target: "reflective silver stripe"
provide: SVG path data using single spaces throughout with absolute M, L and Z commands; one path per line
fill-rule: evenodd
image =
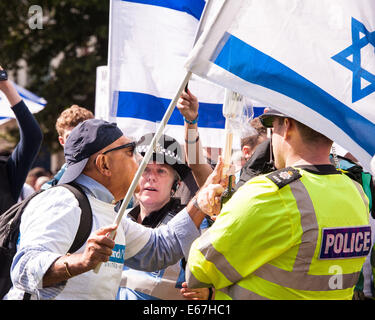
M 309 275 L 308 273 L 314 254 L 317 243 L 319 232 L 319 226 L 317 222 L 316 214 L 310 197 L 308 192 L 303 184 L 300 180 L 295 180 L 290 185 L 291 190 L 296 201 L 301 217 L 301 224 L 303 231 L 298 251 L 293 268 L 292 272 L 281 269 L 270 264 L 266 264 L 257 269 L 254 274 L 263 279 L 282 286 L 297 290 L 320 291 L 328 291 L 333 289 L 329 287 L 329 281 L 332 275 Z M 352 288 L 357 282 L 360 272 L 349 274 L 342 274 L 343 285 L 342 289 Z
M 319 232 L 319 227 L 316 216 L 314 207 L 312 201 L 308 192 L 302 182 L 298 179 L 291 183 L 290 186 L 293 195 L 296 200 L 297 207 L 300 213 L 301 217 L 301 224 L 303 232 L 300 243 L 299 248 L 295 261 L 293 268 L 293 271 L 302 271 L 307 273 L 309 269 L 315 250 L 318 238 Z
M 236 284 L 235 284 L 228 287 L 218 290 L 229 296 L 234 300 L 270 300 L 267 298 L 259 295 L 255 293 Z
M 330 288 L 330 279 L 335 275 L 310 275 L 304 272 L 294 271 L 291 272 L 281 269 L 269 264 L 266 264 L 256 270 L 255 275 L 263 279 L 284 287 L 286 287 L 297 290 L 316 291 L 329 291 L 334 288 Z M 346 289 L 351 288 L 357 283 L 360 273 L 361 272 L 356 272 L 349 274 L 340 274 L 342 281 L 342 289 Z
M 241 280 L 243 278 L 227 260 L 225 256 L 216 250 L 213 246 L 210 240 L 210 231 L 209 229 L 199 238 L 199 246 L 198 248 L 205 257 L 206 260 L 212 262 L 216 267 L 230 282 L 235 283 Z
M 352 180 L 357 189 L 360 194 L 365 205 L 368 210 L 369 210 L 369 201 L 361 185 L 357 182 L 353 180 Z

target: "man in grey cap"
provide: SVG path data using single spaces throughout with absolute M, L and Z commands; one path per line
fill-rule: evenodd
M 138 167 L 135 151 L 136 143 L 127 138 L 115 124 L 96 119 L 90 119 L 79 124 L 71 133 L 65 144 L 64 150 L 67 166 L 58 186 L 48 189 L 31 200 L 24 212 L 21 220 L 19 246 L 11 268 L 13 286 L 5 298 L 10 299 L 22 299 L 26 291 L 34 299 L 114 299 L 118 289 L 124 263 L 132 268 L 148 271 L 158 270 L 175 263 L 188 253 L 192 241 L 199 236 L 198 227 L 205 216 L 197 204 L 203 199 L 213 199 L 224 190 L 220 185 L 208 186 L 199 193 L 198 200 L 191 203 L 165 226 L 155 229 L 146 228 L 128 219 L 123 219 L 117 229 L 112 224 L 116 214 L 114 210 L 115 204 L 125 196 Z M 78 184 L 83 189 L 89 200 L 92 212 L 92 232 L 85 244 L 75 252 L 68 254 L 80 222 L 81 210 L 75 197 L 68 189 L 59 185 L 72 182 Z M 219 183 L 221 165 L 208 180 L 212 183 Z M 116 230 L 115 240 L 111 240 L 106 234 Z M 104 263 L 97 274 L 92 271 L 100 263 Z

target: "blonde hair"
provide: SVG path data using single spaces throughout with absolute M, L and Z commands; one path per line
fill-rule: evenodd
M 83 121 L 94 118 L 94 117 L 93 113 L 89 110 L 85 108 L 81 107 L 77 105 L 72 105 L 72 106 L 66 109 L 61 113 L 56 122 L 56 129 L 59 136 L 63 136 L 65 130 L 69 128 L 73 128 Z

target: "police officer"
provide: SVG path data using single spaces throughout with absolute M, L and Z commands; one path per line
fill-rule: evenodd
M 273 109 L 261 116 L 262 125 L 272 128 L 272 145 L 277 171 L 256 177 L 244 184 L 223 207 L 216 221 L 210 229 L 193 243 L 188 260 L 187 277 L 189 287 L 203 287 L 213 285 L 216 290 L 216 299 L 351 299 L 364 261 L 371 248 L 371 230 L 369 224 L 369 204 L 361 186 L 334 168 L 329 161 L 329 155 L 332 143 L 328 138 L 297 121 Z

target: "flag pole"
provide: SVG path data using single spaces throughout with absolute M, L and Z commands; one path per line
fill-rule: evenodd
M 173 112 L 178 100 L 182 93 L 192 74 L 189 70 L 187 72 L 182 81 L 175 96 L 171 101 L 150 144 L 150 146 L 144 156 L 135 175 L 123 201 L 118 212 L 116 217 L 114 221 L 114 225 L 118 227 L 122 219 L 128 205 L 138 184 L 139 180 L 143 173 L 154 151 L 156 145 L 162 135 L 165 128 Z M 94 270 L 95 273 L 98 273 L 100 269 L 102 263 L 99 263 Z M 115 231 L 110 233 L 109 238 L 114 239 Z
M 229 169 L 231 162 L 232 149 L 233 141 L 233 124 L 230 122 L 238 116 L 242 110 L 243 106 L 243 96 L 229 89 L 225 89 L 225 98 L 223 106 L 223 115 L 226 119 L 225 126 L 225 144 L 223 152 L 224 170 L 225 173 Z
M 170 103 L 165 113 L 163 118 L 160 123 L 157 131 L 154 136 L 146 153 L 134 177 L 115 219 L 114 224 L 118 227 L 122 219 L 126 209 L 133 195 L 134 191 L 138 184 L 139 180 L 145 169 L 153 152 L 155 147 L 163 132 L 173 112 L 178 100 L 181 95 L 183 90 L 185 90 L 192 75 L 192 71 L 187 71 L 183 80 L 182 81 L 174 98 Z M 195 36 L 194 43 L 195 44 L 200 36 L 204 27 L 206 23 L 207 12 L 211 6 L 211 0 L 207 0 L 203 11 L 201 17 Z M 100 269 L 102 263 L 99 263 L 94 270 L 95 273 L 98 273 Z M 114 239 L 115 232 L 110 232 L 112 233 L 108 236 L 112 239 Z

